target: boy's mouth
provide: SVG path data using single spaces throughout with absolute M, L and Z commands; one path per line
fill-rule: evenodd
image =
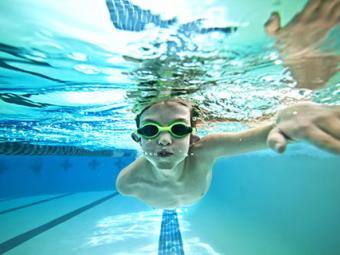
M 172 155 L 173 155 L 173 153 L 166 151 L 161 151 L 156 154 L 160 157 L 168 157 Z

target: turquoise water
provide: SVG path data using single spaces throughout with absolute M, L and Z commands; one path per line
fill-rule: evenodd
M 272 39 L 265 34 L 263 26 L 272 11 L 279 11 L 284 25 L 303 7 L 306 1 L 265 0 L 260 3 L 247 1 L 161 1 L 131 1 L 136 5 L 149 10 L 163 20 L 177 18 L 177 22 L 168 27 L 149 26 L 143 31 L 125 31 L 114 28 L 105 1 L 37 1 L 2 0 L 0 4 L 0 141 L 55 146 L 74 146 L 88 150 L 114 150 L 113 157 L 43 156 L 0 156 L 0 248 L 9 247 L 8 240 L 12 240 L 13 247 L 5 254 L 157 254 L 161 223 L 162 211 L 152 209 L 133 198 L 120 196 L 115 191 L 115 179 L 120 170 L 141 154 L 140 150 L 129 136 L 134 127 L 134 112 L 151 97 L 175 96 L 192 99 L 206 111 L 199 129 L 199 136 L 215 132 L 234 132 L 246 129 L 267 119 L 284 106 L 305 99 L 327 104 L 340 104 L 339 74 L 334 75 L 323 88 L 315 90 L 299 87 L 281 59 Z M 340 226 L 338 216 L 340 212 L 340 158 L 301 142 L 289 147 L 286 155 L 278 155 L 268 150 L 236 157 L 224 158 L 217 162 L 213 170 L 213 181 L 208 195 L 192 207 L 177 209 L 185 254 L 273 254 L 308 255 L 325 254 L 336 255 L 340 249 L 336 231 Z M 236 27 L 231 34 L 218 31 L 205 33 L 183 31 L 183 25 L 203 18 L 202 28 Z M 325 52 L 339 54 L 339 30 L 334 28 L 321 47 Z M 226 123 L 208 121 L 213 119 L 229 119 Z
M 273 40 L 264 33 L 263 25 L 274 10 L 280 11 L 284 26 L 303 6 L 306 1 L 266 1 L 261 8 L 248 1 L 210 1 L 162 2 L 162 5 L 146 1 L 142 7 L 150 7 L 153 13 L 161 15 L 164 19 L 171 19 L 176 13 L 179 22 L 168 28 L 151 27 L 141 32 L 117 30 L 112 24 L 104 1 L 91 1 L 81 2 L 73 0 L 54 3 L 43 1 L 0 1 L 2 32 L 0 36 L 1 47 L 0 56 L 2 62 L 1 75 L 1 98 L 0 102 L 1 116 L 1 139 L 15 141 L 29 140 L 33 143 L 54 144 L 72 144 L 94 149 L 114 147 L 136 149 L 136 144 L 129 137 L 134 125 L 134 110 L 149 97 L 178 96 L 195 100 L 207 113 L 204 119 L 225 118 L 232 120 L 227 124 L 206 123 L 199 128 L 200 135 L 213 131 L 237 131 L 265 116 L 270 116 L 286 104 L 305 99 L 331 104 L 339 104 L 339 80 L 336 75 L 324 89 L 313 91 L 296 87 L 296 83 L 281 61 Z M 184 24 L 200 18 L 205 19 L 202 27 L 238 27 L 236 33 L 226 34 L 222 32 L 182 34 L 176 31 Z M 324 48 L 334 49 L 334 40 L 331 40 Z

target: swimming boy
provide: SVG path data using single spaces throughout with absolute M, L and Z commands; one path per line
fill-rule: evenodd
M 211 170 L 215 161 L 221 157 L 249 152 L 270 147 L 281 154 L 290 141 L 305 140 L 319 147 L 335 153 L 340 153 L 340 106 L 326 106 L 306 102 L 291 106 L 278 113 L 276 121 L 244 132 L 232 134 L 223 133 L 219 134 L 211 134 L 201 139 L 195 134 L 195 121 L 193 113 L 193 107 L 190 103 L 179 100 L 169 100 L 155 103 L 144 109 L 136 118 L 137 130 L 132 135 L 133 140 L 139 143 L 143 151 L 144 155 L 122 170 L 117 178 L 116 185 L 117 189 L 121 194 L 133 196 L 155 208 L 174 208 L 193 204 L 204 196 L 209 188 L 212 176 Z M 282 57 L 297 81 L 299 87 L 315 89 L 323 86 L 328 79 L 337 71 L 338 56 L 330 55 L 320 55 L 318 42 L 322 41 L 327 32 L 339 22 L 340 14 L 340 0 L 310 0 L 301 13 L 295 16 L 291 22 L 283 28 L 280 27 L 280 16 L 275 12 L 265 26 L 267 33 L 276 37 Z
M 205 195 L 209 188 L 211 181 L 214 162 L 220 157 L 239 154 L 267 148 L 268 146 L 278 152 L 283 152 L 290 140 L 306 140 L 320 147 L 336 153 L 340 153 L 340 106 L 326 106 L 310 103 L 301 103 L 287 108 L 279 113 L 277 117 L 277 123 L 271 123 L 243 132 L 230 134 L 226 133 L 208 135 L 201 139 L 195 134 L 195 119 L 193 115 L 193 108 L 191 104 L 182 100 L 168 100 L 155 103 L 145 108 L 136 118 L 137 130 L 132 135 L 133 140 L 139 143 L 143 151 L 144 155 L 122 170 L 117 178 L 116 187 L 121 194 L 133 196 L 154 208 L 173 208 L 190 205 L 196 202 Z

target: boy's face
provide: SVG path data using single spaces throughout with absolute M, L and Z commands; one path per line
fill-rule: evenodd
M 190 145 L 190 134 L 180 138 L 172 137 L 169 132 L 161 132 L 155 139 L 149 139 L 142 137 L 140 143 L 146 157 L 157 169 L 172 169 L 175 167 L 187 157 Z M 188 126 L 190 126 L 190 108 L 175 102 L 161 102 L 152 106 L 143 113 L 140 120 L 140 126 L 147 122 L 156 122 L 163 126 L 167 126 L 175 120 L 183 122 Z M 166 157 L 163 157 L 158 153 L 163 150 L 174 154 Z

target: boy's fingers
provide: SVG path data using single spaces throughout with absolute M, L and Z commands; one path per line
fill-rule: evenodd
M 313 144 L 319 147 L 334 153 L 340 154 L 340 140 L 339 140 L 334 137 L 333 137 L 322 130 L 315 126 L 311 126 L 308 130 L 305 130 L 304 139 Z
M 340 140 L 340 119 L 336 118 L 332 119 L 330 119 L 326 121 L 321 121 L 316 123 L 317 126 L 326 133 L 335 138 L 338 140 Z
M 265 24 L 265 28 L 266 32 L 270 35 L 274 35 L 279 31 L 281 27 L 280 26 L 280 16 L 277 12 L 273 12 L 268 20 Z
M 284 152 L 285 149 L 288 142 L 284 135 L 283 135 L 278 127 L 274 127 L 269 133 L 267 138 L 267 142 L 268 146 L 277 152 L 280 153 Z

